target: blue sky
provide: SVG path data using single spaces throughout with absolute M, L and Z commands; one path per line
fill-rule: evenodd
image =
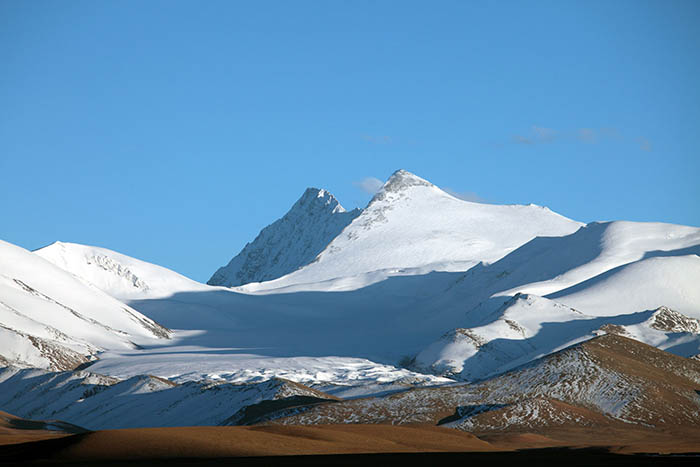
M 537 203 L 580 221 L 623 219 L 700 225 L 700 1 L 573 1 L 431 2 L 385 1 L 243 2 L 17 1 L 1 0 L 0 5 L 0 206 L 2 210 L 1 239 L 32 249 L 59 240 L 103 246 L 169 267 L 203 282 L 268 224 L 280 217 L 309 186 L 328 188 L 348 208 L 363 206 L 371 196 L 361 188 L 403 167 L 449 190 L 494 203 Z

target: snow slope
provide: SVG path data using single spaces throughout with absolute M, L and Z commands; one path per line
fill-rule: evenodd
M 400 332 L 395 336 L 382 334 L 373 345 L 358 347 L 357 343 L 384 327 L 379 323 L 385 323 L 404 302 L 395 303 L 395 292 L 386 287 L 344 300 L 321 291 L 313 296 L 293 294 L 271 295 L 264 299 L 221 287 L 214 287 L 197 283 L 166 269 L 101 248 L 68 243 L 55 243 L 34 253 L 58 264 L 85 281 L 96 285 L 151 317 L 175 330 L 171 340 L 158 346 L 150 345 L 147 350 L 113 349 L 102 353 L 93 370 L 124 378 L 142 374 L 152 374 L 179 382 L 206 379 L 234 382 L 261 381 L 276 377 L 282 377 L 309 384 L 332 385 L 336 394 L 350 392 L 357 395 L 387 390 L 387 385 L 419 385 L 444 383 L 450 381 L 436 376 L 418 374 L 395 366 L 401 351 L 397 344 L 404 334 Z M 383 302 L 387 312 L 380 314 L 373 313 L 369 305 L 381 306 Z M 393 357 L 382 359 L 377 347 L 388 348 Z M 369 311 L 358 321 L 358 305 Z
M 236 383 L 260 382 L 280 378 L 316 387 L 324 387 L 324 391 L 339 395 L 350 391 L 356 394 L 363 394 L 385 391 L 390 384 L 399 387 L 435 385 L 453 382 L 448 379 L 414 372 L 360 358 L 330 356 L 314 357 L 307 356 L 281 357 L 263 354 L 265 349 L 258 349 L 259 354 L 251 353 L 257 349 L 234 349 L 185 346 L 175 346 L 159 349 L 150 349 L 147 355 L 138 350 L 108 352 L 101 355 L 101 359 L 90 366 L 91 371 L 124 379 L 144 374 L 154 374 L 177 383 L 205 380 Z M 376 384 L 380 386 L 369 387 Z
M 623 313 L 613 316 L 592 316 L 552 300 L 534 295 L 517 294 L 502 306 L 496 313 L 497 318 L 487 324 L 472 328 L 458 328 L 447 333 L 418 354 L 413 363 L 414 369 L 450 376 L 469 381 L 479 380 L 509 370 L 545 355 L 599 335 L 618 334 L 687 357 L 700 353 L 700 320 L 690 318 L 667 307 L 633 313 Z
M 34 251 L 33 253 L 117 298 L 122 301 L 143 299 L 167 298 L 176 292 L 209 290 L 210 288 L 166 268 L 130 257 L 108 249 L 66 242 L 56 242 Z
M 0 360 L 10 363 L 56 369 L 71 368 L 93 358 L 98 351 L 105 349 L 127 349 L 169 338 L 171 332 L 135 310 L 62 269 L 22 248 L 0 241 L 0 338 Z
M 354 219 L 360 214 L 361 210 L 346 211 L 332 194 L 322 189 L 308 188 L 301 197 L 283 217 L 262 230 L 253 242 L 247 244 L 242 251 L 225 266 L 215 272 L 207 284 L 231 287 L 251 282 L 261 282 L 281 277 L 309 263 Z
M 511 296 L 518 292 L 546 295 L 578 284 L 618 267 L 648 258 L 700 254 L 700 228 L 662 223 L 644 222 L 614 221 L 615 222 L 592 222 L 571 235 L 554 238 L 538 238 L 521 247 L 516 254 L 502 260 L 499 267 L 511 277 L 511 283 L 517 280 L 519 285 L 502 291 L 501 295 Z
M 608 316 L 614 314 L 627 314 L 667 306 L 691 317 L 700 319 L 700 257 L 696 254 L 683 256 L 654 257 L 634 262 L 608 271 L 593 278 L 547 296 L 569 305 L 598 316 Z
M 611 222 L 590 224 L 571 235 L 560 237 L 536 238 L 494 263 L 478 265 L 465 273 L 435 303 L 439 319 L 446 321 L 455 314 L 451 304 L 461 303 L 463 307 L 462 323 L 422 350 L 416 357 L 415 368 L 470 380 L 482 378 L 562 347 L 591 337 L 604 325 L 625 327 L 636 339 L 687 357 L 698 353 L 697 333 L 681 334 L 652 332 L 644 323 L 659 307 L 667 307 L 689 318 L 700 320 L 700 228 L 657 223 Z M 548 294 L 542 298 L 537 292 Z M 628 330 L 636 326 L 637 332 Z

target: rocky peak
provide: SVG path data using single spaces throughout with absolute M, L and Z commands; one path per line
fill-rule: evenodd
M 426 180 L 419 177 L 414 174 L 402 169 L 399 169 L 393 173 L 387 181 L 374 197 L 370 203 L 370 204 L 375 201 L 380 201 L 386 198 L 388 194 L 397 194 L 409 188 L 417 186 L 433 187 L 434 185 Z
M 346 211 L 332 194 L 325 189 L 308 188 L 284 216 L 263 229 L 253 242 L 249 243 L 228 264 L 215 272 L 207 284 L 231 287 L 253 282 L 261 282 L 278 278 L 312 262 L 321 251 L 350 223 L 360 214 L 361 210 Z
M 310 187 L 306 189 L 302 196 L 299 199 L 293 206 L 290 212 L 294 211 L 296 209 L 301 209 L 307 211 L 326 211 L 332 213 L 341 213 L 346 211 L 337 199 L 329 192 L 327 190 Z
M 650 326 L 651 328 L 667 332 L 685 332 L 695 334 L 700 334 L 700 321 L 686 316 L 665 306 L 657 308 L 650 319 Z

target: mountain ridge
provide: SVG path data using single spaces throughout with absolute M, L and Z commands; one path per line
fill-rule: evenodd
M 257 237 L 243 248 L 226 266 L 219 268 L 207 282 L 208 285 L 214 285 L 231 287 L 251 282 L 260 282 L 281 277 L 311 262 L 332 238 L 338 235 L 362 210 L 356 209 L 347 212 L 335 197 L 325 189 L 307 188 L 303 194 L 284 216 L 261 230 Z
M 243 285 L 242 291 L 257 291 L 315 282 L 383 270 L 419 268 L 423 271 L 451 271 L 467 269 L 480 261 L 494 261 L 537 236 L 563 235 L 572 233 L 584 225 L 542 207 L 534 205 L 490 205 L 461 200 L 445 192 L 433 184 L 410 172 L 401 169 L 394 172 L 355 219 L 327 244 L 314 261 L 283 277 L 260 284 Z
M 495 206 L 459 200 L 412 173 L 397 170 L 363 211 L 351 220 L 310 263 L 278 279 L 233 287 L 200 284 L 170 270 L 102 248 L 59 242 L 31 253 L 61 268 L 54 271 L 62 277 L 66 272 L 89 288 L 94 288 L 173 330 L 172 339 L 145 341 L 146 350 L 127 344 L 121 347 L 63 332 L 63 338 L 40 323 L 18 338 L 44 346 L 42 339 L 80 343 L 78 360 L 63 354 L 76 365 L 92 362 L 94 370 L 123 378 L 149 373 L 178 383 L 211 379 L 239 383 L 283 377 L 305 384 L 320 384 L 333 394 L 367 395 L 406 387 L 479 380 L 604 332 L 616 332 L 686 357 L 700 354 L 697 321 L 700 317 L 700 228 L 659 223 L 613 222 L 582 225 L 538 206 Z M 293 210 L 299 219 L 300 236 L 289 233 L 295 230 L 274 229 L 285 242 L 276 244 L 282 252 L 288 242 L 303 241 L 291 250 L 302 251 L 309 216 L 319 222 L 348 214 L 331 194 L 321 189 L 306 190 Z M 0 352 L 10 361 L 31 366 L 30 357 Z M 12 280 L 6 294 L 31 293 Z M 0 256 L 0 274 L 13 268 Z M 119 311 L 130 323 L 138 316 Z M 5 320 L 18 315 L 0 310 Z

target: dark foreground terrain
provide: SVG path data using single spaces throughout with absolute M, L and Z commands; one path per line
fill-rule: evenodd
M 26 442 L 26 434 L 3 432 L 0 441 L 0 465 L 169 465 L 403 465 L 415 462 L 424 465 L 435 465 L 439 463 L 516 462 L 520 465 L 662 465 L 670 463 L 678 465 L 697 465 L 700 460 L 700 429 L 675 432 L 636 429 L 604 432 L 583 429 L 546 433 L 488 433 L 481 437 L 461 431 L 429 426 L 351 425 L 328 425 L 322 426 L 190 427 L 113 430 L 61 435 L 49 432 L 33 434 L 35 441 Z

